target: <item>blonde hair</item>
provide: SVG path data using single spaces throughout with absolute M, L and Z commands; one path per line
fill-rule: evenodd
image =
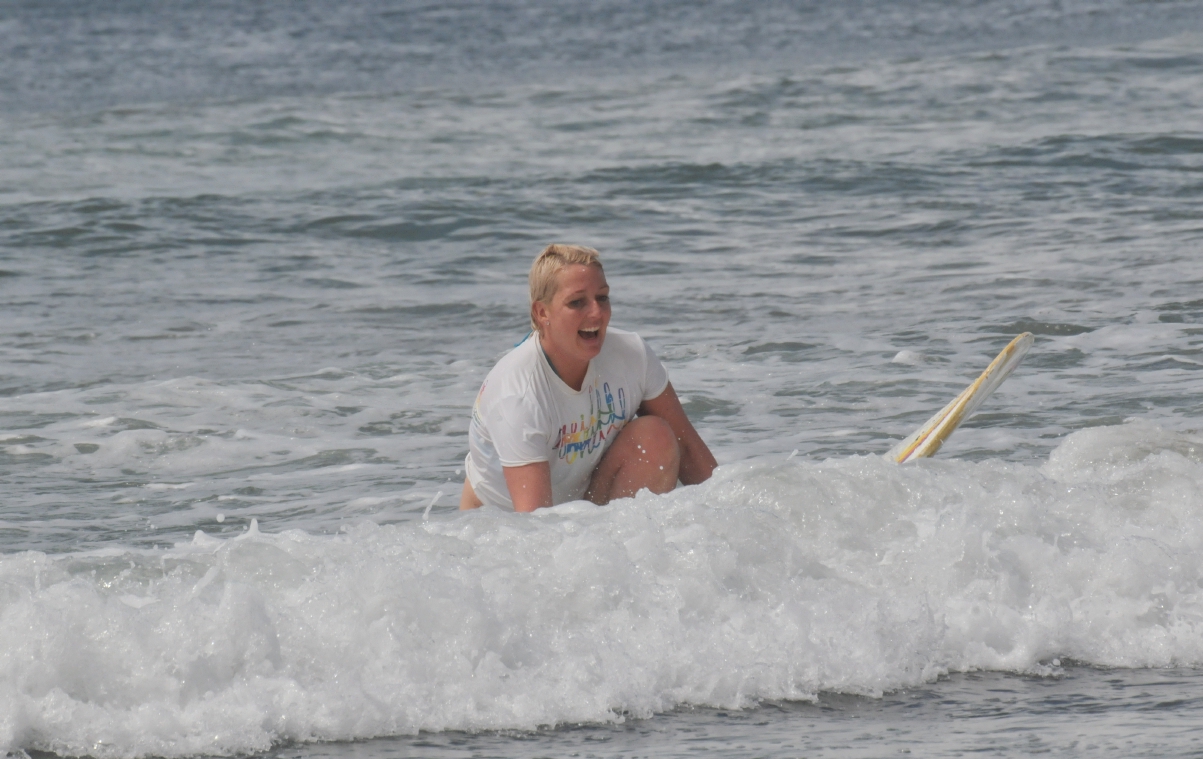
M 595 249 L 579 245 L 559 244 L 550 244 L 541 251 L 532 264 L 529 275 L 532 330 L 541 334 L 540 326 L 534 316 L 533 307 L 536 302 L 548 304 L 558 289 L 558 273 L 569 265 L 587 265 L 602 268 L 599 254 Z

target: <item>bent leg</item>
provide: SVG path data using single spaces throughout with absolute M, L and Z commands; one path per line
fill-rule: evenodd
M 627 424 L 607 450 L 593 473 L 585 498 L 601 506 L 616 498 L 630 497 L 645 487 L 658 494 L 671 491 L 677 483 L 680 463 L 680 448 L 671 427 L 661 418 L 654 416 L 641 416 Z

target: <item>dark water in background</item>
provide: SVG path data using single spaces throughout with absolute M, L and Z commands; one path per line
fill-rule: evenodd
M 1203 365 L 1203 7 L 1198 2 L 494 3 L 0 3 L 0 635 L 9 645 L 0 666 L 0 745 L 112 756 L 255 752 L 489 755 L 688 753 L 877 756 L 907 748 L 934 756 L 982 749 L 1164 755 L 1194 751 L 1195 668 L 1202 663 L 1200 369 Z M 525 333 L 525 271 L 531 257 L 551 239 L 601 248 L 615 296 L 615 321 L 652 342 L 725 471 L 713 485 L 596 516 L 476 525 L 454 514 L 469 403 L 489 366 Z M 1023 367 L 931 465 L 896 474 L 872 460 L 948 400 L 1018 331 L 1039 339 Z M 292 741 L 361 739 L 423 730 L 427 738 L 294 747 Z M 995 714 L 999 690 L 1054 694 L 1017 697 Z M 528 630 L 546 645 L 526 648 L 512 631 Z M 589 726 L 524 733 L 549 722 Z
M 933 0 L 886 3 L 863 0 L 841 3 L 768 1 L 750 5 L 732 1 L 631 3 L 613 0 L 585 4 L 553 1 L 332 3 L 316 0 L 291 3 L 179 2 L 5 2 L 1 53 L 6 63 L 0 90 L 5 111 L 60 111 L 156 102 L 237 99 L 361 92 L 406 91 L 417 85 L 460 88 L 482 81 L 510 86 L 525 80 L 552 81 L 567 74 L 598 76 L 726 70 L 728 74 L 771 71 L 816 63 L 914 57 L 940 53 L 979 53 L 1037 44 L 1076 45 L 1132 43 L 1197 29 L 1199 9 L 1190 1 L 1163 2 L 1010 0 L 1003 2 L 955 3 Z

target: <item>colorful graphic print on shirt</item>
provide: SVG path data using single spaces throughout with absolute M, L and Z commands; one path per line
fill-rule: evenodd
M 587 420 L 584 415 L 579 416 L 579 421 L 561 425 L 558 440 L 554 447 L 559 458 L 570 464 L 604 446 L 607 439 L 613 434 L 621 430 L 628 418 L 625 393 L 623 388 L 618 388 L 616 397 L 612 394 L 608 383 L 604 383 L 601 390 L 594 388 L 590 394 L 590 414 Z

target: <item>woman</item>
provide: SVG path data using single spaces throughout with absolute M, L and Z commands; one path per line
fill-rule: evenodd
M 637 334 L 609 328 L 611 313 L 608 287 L 597 251 L 581 246 L 556 244 L 546 247 L 534 261 L 530 273 L 532 335 L 500 360 L 483 383 L 472 412 L 461 509 L 477 508 L 485 503 L 522 512 L 583 498 L 600 505 L 647 488 L 656 493 L 669 492 L 679 481 L 691 485 L 708 479 L 718 463 L 690 423 L 661 363 Z

